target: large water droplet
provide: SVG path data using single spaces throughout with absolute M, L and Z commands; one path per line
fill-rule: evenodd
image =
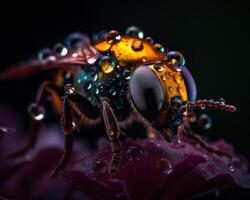
M 170 174 L 172 170 L 172 166 L 170 162 L 166 159 L 164 158 L 159 159 L 156 163 L 156 167 L 162 171 L 167 174 Z
M 102 173 L 106 172 L 107 168 L 107 166 L 105 162 L 101 160 L 95 160 L 92 164 L 92 168 L 95 172 Z
M 98 63 L 100 66 L 102 70 L 105 74 L 109 74 L 114 71 L 116 64 L 116 63 L 113 57 L 109 56 L 105 56 L 101 57 L 99 61 L 98 62 Z
M 136 145 L 132 145 L 134 146 L 130 146 L 126 153 L 127 155 L 128 160 L 133 161 L 137 161 L 141 159 L 144 154 L 144 151 L 143 150 L 140 146 Z
M 180 52 L 176 51 L 169 51 L 166 56 L 167 56 L 166 60 L 166 64 L 174 70 L 180 72 L 185 64 L 185 60 L 183 56 Z
M 75 49 L 80 47 L 83 44 L 88 44 L 90 42 L 88 37 L 85 35 L 81 33 L 77 32 L 76 33 L 72 33 L 65 39 L 65 43 L 66 47 Z
M 39 60 L 43 60 L 49 57 L 50 55 L 51 57 L 52 52 L 50 48 L 45 48 L 41 49 L 38 53 L 38 58 Z
M 114 30 L 111 30 L 111 31 L 107 33 L 106 38 L 108 43 L 111 44 L 118 42 L 121 40 L 121 36 L 119 32 Z
M 143 31 L 137 27 L 136 26 L 132 26 L 128 28 L 127 27 L 126 34 L 126 35 L 139 38 L 142 39 L 143 39 L 144 35 Z
M 143 42 L 141 40 L 137 40 L 137 39 L 133 41 L 132 46 L 131 48 L 135 51 L 141 51 L 143 48 Z
M 57 43 L 54 47 L 53 49 L 54 53 L 55 53 L 60 56 L 64 56 L 67 55 L 68 51 L 66 47 L 62 44 L 61 43 Z
M 212 120 L 207 114 L 203 114 L 201 115 L 200 115 L 197 121 L 198 126 L 202 128 L 207 130 L 207 129 L 211 128 L 212 124 Z
M 44 106 L 40 105 L 42 104 L 33 103 L 29 105 L 28 110 L 29 113 L 33 120 L 39 121 L 44 119 L 45 115 L 45 110 Z

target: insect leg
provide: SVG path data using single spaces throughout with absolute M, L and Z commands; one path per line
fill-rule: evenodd
M 72 114 L 71 116 L 71 111 L 67 97 L 66 95 L 63 100 L 63 111 L 61 117 L 61 122 L 63 131 L 65 135 L 64 152 L 58 164 L 55 168 L 51 173 L 50 176 L 52 177 L 56 177 L 59 171 L 61 171 L 67 164 L 71 156 L 73 147 L 73 134 L 76 130 L 75 126 L 73 125 Z
M 121 148 L 121 144 L 119 140 L 119 137 L 121 133 L 119 125 L 109 101 L 107 98 L 103 97 L 102 99 L 103 113 L 103 117 L 106 129 L 107 134 L 109 139 L 111 143 L 112 153 L 112 159 L 109 167 L 109 171 L 111 174 L 115 174 L 118 170 L 119 165 L 121 160 L 121 153 L 122 149 Z
M 73 144 L 73 134 L 79 131 L 77 127 L 78 125 L 82 124 L 86 126 L 92 126 L 96 125 L 101 122 L 101 120 L 95 107 L 91 106 L 90 102 L 82 96 L 75 92 L 74 88 L 70 85 L 69 84 L 65 86 L 65 95 L 63 99 L 63 110 L 61 116 L 61 122 L 63 130 L 63 131 L 65 135 L 64 154 L 62 155 L 61 159 L 58 164 L 55 168 L 51 173 L 50 176 L 52 177 L 56 177 L 59 171 L 60 171 L 65 168 L 72 154 Z
M 16 152 L 12 153 L 9 155 L 7 155 L 6 159 L 12 159 L 16 158 L 25 154 L 34 147 L 35 143 L 36 143 L 39 131 L 39 129 L 42 123 L 42 119 L 40 120 L 35 120 L 35 119 L 31 117 L 31 124 L 28 130 L 28 141 L 26 145 L 21 149 L 17 150 Z M 57 112 L 61 112 L 58 107 L 61 105 L 60 98 L 58 93 L 53 87 L 53 83 L 49 81 L 44 81 L 40 86 L 37 93 L 35 103 L 32 104 L 35 105 L 41 105 L 41 103 L 45 98 L 45 92 L 52 96 L 52 102 L 57 108 Z

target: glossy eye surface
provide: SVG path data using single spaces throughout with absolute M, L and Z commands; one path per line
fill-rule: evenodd
M 149 67 L 145 66 L 141 66 L 135 70 L 131 78 L 130 85 L 129 84 L 130 95 L 133 103 L 136 108 L 145 118 L 150 119 L 152 120 L 156 118 L 163 105 L 164 99 L 164 91 L 163 89 L 160 81 L 156 75 Z
M 197 89 L 196 84 L 192 75 L 189 70 L 185 67 L 183 67 L 182 72 L 181 72 L 183 76 L 184 80 L 185 81 L 188 94 L 188 97 L 189 101 L 196 101 L 197 97 Z

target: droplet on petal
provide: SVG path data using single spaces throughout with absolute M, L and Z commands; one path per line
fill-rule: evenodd
M 29 113 L 32 118 L 33 119 L 37 121 L 43 120 L 45 116 L 45 110 L 44 106 L 41 105 L 36 103 L 33 103 L 29 105 L 28 110 Z
M 92 168 L 95 172 L 99 173 L 103 173 L 106 172 L 107 168 L 107 166 L 105 162 L 101 160 L 95 160 L 92 164 Z
M 141 159 L 144 154 L 144 153 L 143 149 L 139 146 L 132 145 L 134 146 L 130 146 L 126 153 L 127 155 L 128 160 L 133 161 L 137 161 Z
M 160 158 L 162 159 L 157 160 L 156 165 L 156 167 L 162 171 L 167 174 L 171 173 L 172 169 L 172 166 L 170 162 L 165 158 Z

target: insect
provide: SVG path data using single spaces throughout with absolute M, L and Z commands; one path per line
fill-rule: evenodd
M 144 38 L 144 34 L 138 27 L 129 27 L 124 35 L 114 30 L 94 35 L 92 43 L 85 34 L 75 33 L 69 35 L 64 44 L 56 44 L 53 49 L 46 48 L 40 51 L 37 58 L 20 64 L 0 73 L 0 80 L 21 79 L 39 73 L 53 73 L 54 79 L 44 81 L 39 88 L 34 102 L 28 108 L 31 118 L 31 126 L 29 130 L 29 141 L 26 147 L 8 156 L 14 158 L 25 153 L 34 146 L 40 126 L 45 116 L 46 109 L 44 103 L 47 96 L 51 96 L 51 102 L 57 115 L 61 117 L 62 128 L 65 135 L 65 149 L 61 159 L 56 168 L 52 171 L 51 176 L 56 176 L 58 172 L 64 168 L 69 160 L 72 153 L 73 139 L 74 134 L 79 131 L 79 126 L 95 127 L 103 123 L 112 149 L 112 157 L 108 171 L 115 174 L 118 170 L 122 152 L 120 137 L 127 134 L 122 131 L 130 119 L 139 120 L 147 127 L 153 127 L 169 142 L 172 135 L 180 134 L 180 130 L 185 124 L 194 107 L 212 107 L 232 112 L 236 110 L 235 106 L 227 105 L 224 101 L 204 100 L 196 100 L 196 87 L 193 77 L 185 65 L 185 60 L 180 52 L 167 50 L 160 44 L 156 43 L 149 37 Z M 206 149 L 222 155 L 231 156 L 226 153 L 214 149 L 207 144 L 199 137 L 192 134 L 186 129 L 185 134 L 197 141 Z

